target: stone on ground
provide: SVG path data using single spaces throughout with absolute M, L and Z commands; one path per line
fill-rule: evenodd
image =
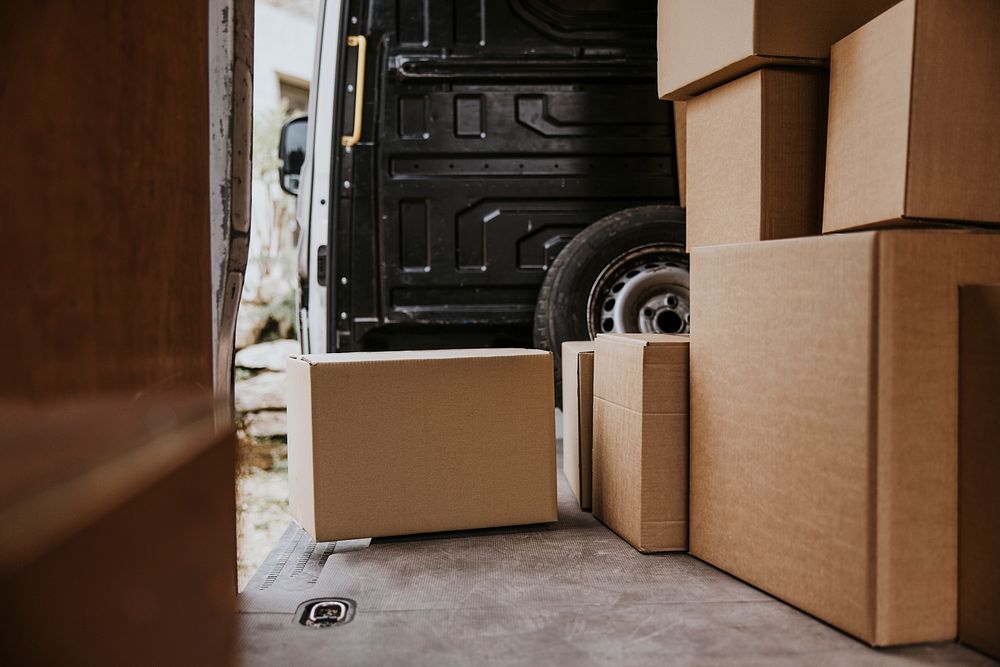
M 237 352 L 235 358 L 235 366 L 250 369 L 265 369 L 275 371 L 284 371 L 286 367 L 287 357 L 300 354 L 300 346 L 297 340 L 278 340 L 252 345 Z

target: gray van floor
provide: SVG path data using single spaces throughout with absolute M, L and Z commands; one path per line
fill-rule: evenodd
M 316 544 L 296 525 L 291 525 L 239 598 L 240 660 L 247 665 L 665 665 L 994 665 L 990 659 L 954 643 L 874 650 L 803 613 L 686 554 L 642 555 L 579 507 L 559 473 L 559 521 L 551 524 L 373 540 L 366 549 L 355 542 Z M 352 621 L 325 629 L 299 625 L 296 610 L 303 601 L 330 596 L 348 598 L 356 603 Z

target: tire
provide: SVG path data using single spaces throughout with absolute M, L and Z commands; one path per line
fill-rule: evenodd
M 638 332 L 643 331 L 687 332 L 689 325 L 687 305 L 687 280 L 688 262 L 685 250 L 685 215 L 683 207 L 655 205 L 626 209 L 605 217 L 590 225 L 572 239 L 558 255 L 548 271 L 539 293 L 535 311 L 533 339 L 536 348 L 553 351 L 556 405 L 561 407 L 561 344 L 566 341 L 589 340 L 602 331 Z M 632 302 L 615 303 L 615 296 L 628 292 Z

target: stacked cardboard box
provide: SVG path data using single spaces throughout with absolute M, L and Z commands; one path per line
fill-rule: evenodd
M 827 64 L 831 44 L 892 5 L 897 0 L 815 0 L 811 2 L 781 0 L 660 0 L 658 23 L 658 83 L 661 99 L 689 100 L 686 111 L 687 171 L 686 196 L 688 250 L 699 246 L 815 235 L 820 234 L 828 90 Z
M 687 511 L 688 489 L 688 340 L 686 336 L 655 334 L 599 334 L 595 344 L 594 363 L 593 514 L 641 552 L 686 550 L 688 541 Z
M 823 230 L 829 232 L 908 223 L 923 225 L 941 221 L 961 221 L 1000 224 L 1000 188 L 996 184 L 1000 165 L 1000 135 L 997 111 L 1000 105 L 1000 8 L 993 0 L 905 0 L 834 46 L 831 79 L 830 117 Z
M 995 538 L 982 522 L 995 498 L 988 489 L 998 473 L 987 415 L 970 388 L 989 384 L 960 350 L 959 322 L 983 320 L 960 309 L 960 286 L 1000 282 L 1000 235 L 980 226 L 1000 222 L 1000 190 L 994 183 L 1000 164 L 1000 78 L 995 75 L 1000 43 L 1000 4 L 989 0 L 906 0 L 880 14 L 890 3 L 693 2 L 662 0 L 668 25 L 660 51 L 668 76 L 660 92 L 681 97 L 701 93 L 688 104 L 688 231 L 692 257 L 690 552 L 873 644 L 884 645 L 963 638 L 983 650 L 997 651 L 996 619 L 1000 596 L 984 564 L 997 553 Z M 776 48 L 774 34 L 818 36 L 810 11 L 827 4 L 845 30 L 826 34 L 827 45 L 857 28 L 832 48 L 821 231 L 853 233 L 770 241 L 781 236 L 805 236 L 820 229 L 820 210 L 799 194 L 795 210 L 773 188 L 809 192 L 791 172 L 789 155 L 818 155 L 812 136 L 790 121 L 768 122 L 768 79 L 786 70 L 762 70 L 708 91 L 753 66 L 778 64 L 770 55 L 804 56 L 798 64 L 812 64 L 825 52 Z M 745 11 L 742 48 L 710 54 L 711 26 L 738 18 Z M 740 96 L 762 140 L 725 128 L 747 120 L 738 109 Z M 792 97 L 788 86 L 771 109 L 816 109 Z M 785 226 L 768 211 L 767 201 L 779 201 L 799 228 Z M 960 474 L 960 455 L 979 463 Z M 669 77 L 672 62 L 683 65 L 684 76 Z M 745 183 L 725 168 L 739 163 Z M 858 231 L 896 225 L 909 229 Z

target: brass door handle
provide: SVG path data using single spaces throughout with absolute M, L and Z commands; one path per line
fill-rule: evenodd
M 364 35 L 351 35 L 346 38 L 348 47 L 358 47 L 354 113 L 353 134 L 341 136 L 341 145 L 346 147 L 353 146 L 359 143 L 361 135 L 364 95 L 365 68 L 367 40 Z

